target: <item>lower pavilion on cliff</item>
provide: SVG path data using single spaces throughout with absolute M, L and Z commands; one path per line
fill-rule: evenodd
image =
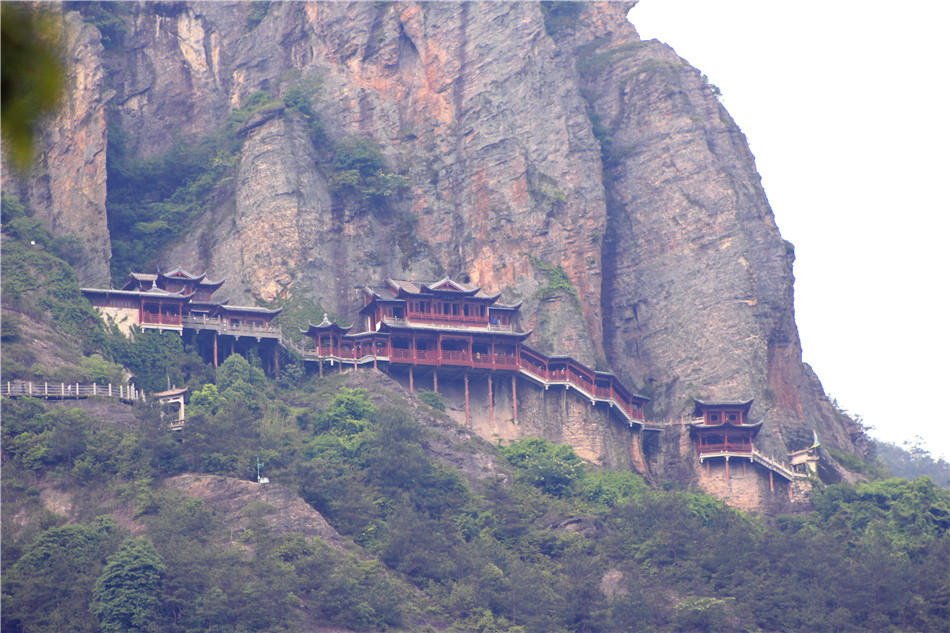
M 757 465 L 768 471 L 770 492 L 775 492 L 777 475 L 783 482 L 791 482 L 797 477 L 791 469 L 755 449 L 754 439 L 761 429 L 762 422 L 753 423 L 749 419 L 749 412 L 753 403 L 752 399 L 745 401 L 704 401 L 696 399 L 694 403 L 694 420 L 689 424 L 691 436 L 695 442 L 700 463 L 705 465 L 706 477 L 712 476 L 711 465 L 721 467 L 726 484 L 732 480 L 730 461 L 745 474 L 747 465 Z

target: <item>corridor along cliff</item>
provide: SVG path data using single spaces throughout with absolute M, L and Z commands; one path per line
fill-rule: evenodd
M 317 373 L 373 370 L 385 372 L 411 391 L 430 390 L 441 395 L 450 416 L 490 441 L 537 437 L 571 445 L 578 454 L 594 463 L 635 470 L 651 479 L 668 476 L 662 469 L 671 457 L 658 455 L 665 447 L 693 468 L 697 482 L 704 490 L 744 509 L 765 511 L 783 507 L 787 501 L 802 500 L 807 493 L 809 467 L 800 472 L 755 448 L 754 439 L 762 425 L 748 420 L 753 401 L 712 403 L 696 399 L 693 419 L 655 423 L 646 421 L 644 407 L 650 399 L 627 388 L 615 374 L 594 370 L 570 356 L 549 356 L 525 344 L 531 333 L 520 328 L 519 304 L 500 304 L 500 293 L 488 294 L 479 287 L 446 278 L 431 283 L 388 279 L 382 287 L 361 287 L 364 302 L 353 325 L 344 327 L 327 319 L 302 331 L 313 344 L 301 347 L 286 338 L 272 320 L 281 310 L 234 305 L 211 298 L 224 281 L 214 282 L 180 268 L 154 274 L 132 273 L 122 290 L 82 289 L 101 314 L 131 334 L 132 328 L 173 330 L 191 342 L 217 366 L 222 356 L 258 346 L 270 372 L 280 373 L 279 349 L 292 349 Z

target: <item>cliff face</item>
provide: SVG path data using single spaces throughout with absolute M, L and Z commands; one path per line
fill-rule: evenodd
M 106 168 L 106 107 L 112 92 L 105 86 L 101 36 L 95 27 L 85 24 L 76 12 L 64 14 L 63 51 L 68 70 L 65 89 L 66 95 L 58 112 L 43 128 L 34 165 L 30 173 L 18 174 L 5 168 L 4 190 L 14 192 L 29 202 L 37 217 L 47 221 L 54 233 L 75 235 L 80 239 L 84 250 L 83 259 L 77 265 L 77 273 L 85 284 L 108 284 L 111 251 L 105 204 L 107 191 Z
M 45 174 L 82 174 L 69 181 L 85 195 L 80 207 L 55 204 L 51 177 L 34 179 L 31 191 L 76 225 L 105 240 L 105 105 L 140 157 L 156 156 L 174 141 L 222 128 L 226 114 L 261 89 L 277 97 L 293 85 L 318 85 L 312 104 L 333 143 L 355 134 L 379 144 L 391 168 L 410 179 L 404 195 L 381 212 L 334 194 L 304 119 L 289 111 L 273 111 L 245 123 L 239 167 L 183 241 L 158 263 L 182 266 L 229 279 L 221 295 L 272 300 L 293 293 L 319 302 L 330 313 L 352 315 L 360 302 L 355 286 L 391 277 L 434 279 L 447 274 L 503 293 L 505 301 L 523 300 L 524 326 L 535 329 L 531 344 L 614 372 L 652 397 L 655 420 L 689 414 L 692 397 L 756 399 L 753 417 L 766 422 L 760 441 L 776 454 L 814 428 L 826 444 L 851 450 L 854 432 L 835 413 L 811 370 L 802 363 L 792 301 L 792 248 L 779 234 L 744 137 L 695 69 L 658 41 L 640 41 L 621 4 L 576 4 L 570 17 L 547 15 L 537 3 L 271 3 L 259 24 L 248 22 L 252 3 L 186 3 L 129 4 L 119 51 L 97 52 L 88 26 L 69 14 L 71 36 L 88 43 L 72 69 L 83 104 L 63 113 L 46 139 Z M 551 288 L 545 267 L 561 264 L 577 293 Z M 99 281 L 98 269 L 83 281 Z

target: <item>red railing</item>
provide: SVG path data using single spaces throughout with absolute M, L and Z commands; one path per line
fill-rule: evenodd
M 728 452 L 741 453 L 752 453 L 752 447 L 751 443 L 741 442 L 721 442 L 723 443 L 701 445 L 697 447 L 698 453 L 703 454 Z
M 410 311 L 407 316 L 409 320 L 419 324 L 426 323 L 449 323 L 472 327 L 483 327 L 488 325 L 488 317 L 477 317 L 469 315 L 452 315 L 425 313 L 414 312 Z
M 603 374 L 598 379 L 601 384 L 595 383 L 595 372 L 577 361 L 560 358 L 555 362 L 555 369 L 550 368 L 551 360 L 546 356 L 522 345 L 520 355 L 504 353 L 472 353 L 468 350 L 447 350 L 427 349 L 415 349 L 393 348 L 387 345 L 379 346 L 368 342 L 359 352 L 350 346 L 339 348 L 322 345 L 314 349 L 319 356 L 356 360 L 388 355 L 391 360 L 407 363 L 436 366 L 440 364 L 460 365 L 488 369 L 518 369 L 547 382 L 564 382 L 594 398 L 610 401 L 624 411 L 630 419 L 643 421 L 643 413 L 616 378 L 610 375 L 607 386 Z M 749 446 L 739 450 L 750 451 Z

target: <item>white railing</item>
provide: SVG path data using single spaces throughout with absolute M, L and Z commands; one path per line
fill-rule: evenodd
M 794 479 L 798 476 L 795 472 L 785 465 L 772 458 L 765 456 L 764 454 L 753 448 L 752 453 L 753 459 L 759 463 L 771 469 L 785 477 L 790 481 Z
M 241 324 L 237 325 L 229 323 L 226 319 L 214 318 L 199 318 L 191 316 L 184 316 L 181 320 L 181 326 L 208 328 L 227 334 L 245 334 L 257 337 L 267 336 L 282 339 L 281 332 L 279 326 L 273 325 L 261 325 Z
M 121 385 L 90 383 L 41 382 L 37 381 L 11 380 L 2 385 L 2 395 L 10 397 L 30 397 L 50 399 L 76 399 L 92 397 L 100 397 L 115 398 L 126 401 L 144 400 L 145 394 L 133 385 Z

